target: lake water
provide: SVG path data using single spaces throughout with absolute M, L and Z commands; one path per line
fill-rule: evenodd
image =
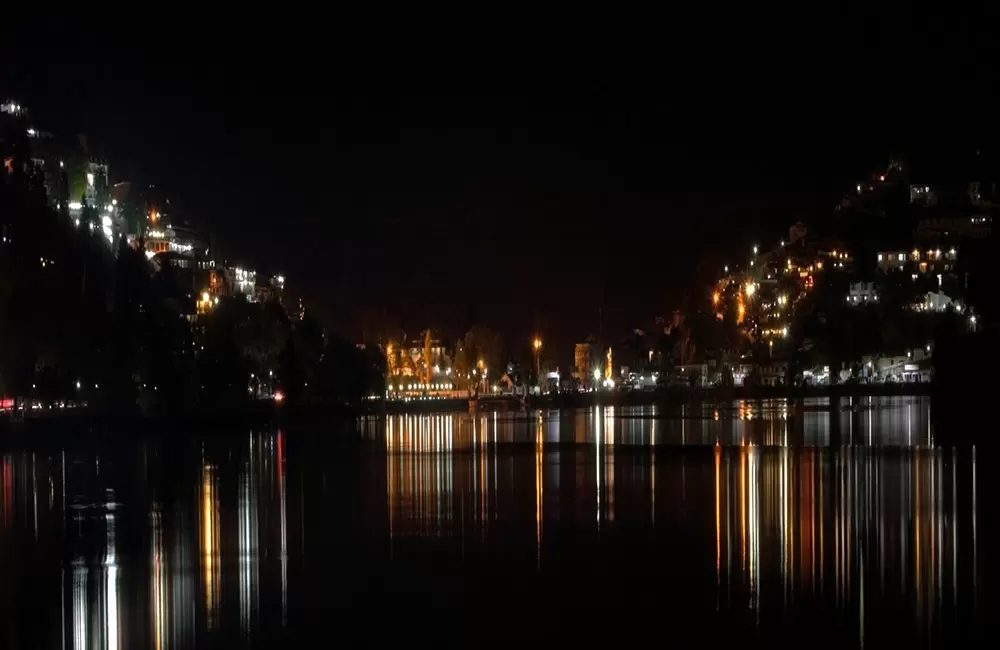
M 919 647 L 975 638 L 984 625 L 979 493 L 982 489 L 975 448 L 937 447 L 926 399 L 892 398 L 831 410 L 816 402 L 799 409 L 780 400 L 717 407 L 590 409 L 580 411 L 373 417 L 321 427 L 153 436 L 83 437 L 65 446 L 11 438 L 0 443 L 0 648 L 213 648 L 406 642 L 464 647 L 538 641 L 608 643 L 638 640 L 786 642 L 853 647 L 908 643 Z

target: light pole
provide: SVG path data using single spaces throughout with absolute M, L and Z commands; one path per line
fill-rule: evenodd
M 541 387 L 540 366 L 540 350 L 542 346 L 542 340 L 537 336 L 533 339 L 532 344 L 535 356 L 536 364 L 536 380 Z

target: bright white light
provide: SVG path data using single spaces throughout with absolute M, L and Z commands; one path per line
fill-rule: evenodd
M 37 133 L 37 132 L 34 128 L 31 128 L 27 129 L 27 134 L 32 137 L 34 137 Z
M 92 173 L 87 173 L 86 178 L 87 176 L 87 180 L 88 186 L 93 187 L 94 185 L 94 174 Z
M 756 287 L 754 283 L 748 283 L 745 288 L 745 293 L 746 291 L 747 296 L 753 296 L 756 290 Z
M 156 254 L 152 251 L 147 250 L 146 252 L 145 250 L 145 254 L 147 258 L 148 259 L 152 259 L 155 255 Z
M 113 207 L 114 206 L 117 206 L 118 202 L 117 199 L 112 199 L 111 203 Z
M 74 221 L 75 226 L 79 227 L 80 223 L 80 219 L 78 218 L 77 217 Z
M 788 335 L 788 327 L 786 326 L 784 326 L 781 331 L 782 331 L 782 335 L 783 337 L 787 337 Z
M 595 368 L 593 371 L 593 377 L 595 381 L 599 381 L 601 377 L 601 373 L 599 369 Z
M 285 280 L 285 279 L 283 275 L 280 275 L 276 277 L 279 284 L 284 284 Z
M 82 205 L 80 202 L 76 201 L 72 201 L 68 203 L 68 206 L 70 210 L 78 210 L 82 209 Z
M 758 254 L 758 247 L 759 246 L 755 245 L 753 247 L 753 253 L 754 255 Z
M 61 161 L 59 163 L 60 168 L 64 168 L 64 163 L 65 162 Z
M 207 291 L 202 293 L 202 298 L 203 302 L 209 302 L 210 300 L 210 295 Z
M 105 228 L 110 228 L 112 224 L 112 221 L 110 217 L 106 215 L 102 217 L 102 226 L 107 227 Z

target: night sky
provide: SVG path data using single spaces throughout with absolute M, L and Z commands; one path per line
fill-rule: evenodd
M 729 56 L 712 65 L 664 56 L 673 65 L 619 65 L 358 63 L 369 58 L 282 47 L 157 47 L 136 51 L 97 44 L 86 58 L 54 38 L 0 78 L 0 94 L 20 98 L 43 130 L 87 133 L 94 149 L 107 155 L 113 182 L 157 183 L 178 207 L 173 211 L 208 231 L 218 252 L 257 268 L 282 271 L 332 327 L 351 335 L 385 320 L 414 333 L 429 325 L 451 337 L 480 321 L 518 341 L 537 329 L 558 346 L 597 332 L 600 309 L 606 335 L 620 334 L 685 304 L 693 279 L 755 242 L 774 242 L 798 217 L 807 222 L 830 209 L 840 195 L 894 153 L 949 143 L 972 147 L 995 122 L 976 121 L 983 109 L 970 99 L 965 119 L 954 123 L 956 96 L 990 83 L 978 66 L 926 63 L 879 59 L 835 66 L 785 59 L 785 66 Z

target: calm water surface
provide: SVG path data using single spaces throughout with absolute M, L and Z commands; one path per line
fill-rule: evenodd
M 0 648 L 215 648 L 347 643 L 361 646 L 405 642 L 467 647 L 542 639 L 599 643 L 697 638 L 875 647 L 890 642 L 924 646 L 975 638 L 984 620 L 976 449 L 937 447 L 925 400 L 892 398 L 846 410 L 772 402 L 736 403 L 730 408 L 598 408 L 579 411 L 374 417 L 321 428 L 82 439 L 64 447 L 7 438 L 0 453 Z

